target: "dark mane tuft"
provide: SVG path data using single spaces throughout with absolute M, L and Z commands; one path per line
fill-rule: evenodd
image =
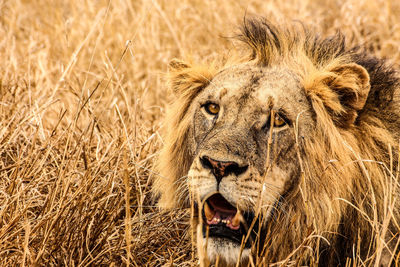
M 346 53 L 345 44 L 345 36 L 338 31 L 336 35 L 326 38 L 322 38 L 311 31 L 304 25 L 300 23 L 287 28 L 275 26 L 265 18 L 257 18 L 249 19 L 245 18 L 240 33 L 236 38 L 247 44 L 252 50 L 252 59 L 256 60 L 263 65 L 269 65 L 277 60 L 281 60 L 282 57 L 295 56 L 297 52 L 302 51 L 317 65 L 324 63 L 330 59 L 339 57 Z

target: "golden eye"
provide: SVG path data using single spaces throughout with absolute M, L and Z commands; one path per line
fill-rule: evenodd
M 220 110 L 220 106 L 217 104 L 213 103 L 209 103 L 204 106 L 204 107 L 207 113 L 211 114 L 212 115 L 216 115 L 218 114 Z
M 278 127 L 277 128 L 285 126 L 287 124 L 285 120 L 277 113 L 275 113 L 274 120 L 274 127 Z

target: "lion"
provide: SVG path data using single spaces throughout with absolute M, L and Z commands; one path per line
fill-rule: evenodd
M 192 208 L 192 227 L 195 232 L 198 254 L 201 262 L 230 266 L 239 264 L 263 265 L 273 264 L 282 265 L 299 264 L 331 266 L 359 263 L 389 265 L 399 261 L 399 155 L 400 125 L 400 79 L 395 67 L 384 60 L 371 55 L 361 47 L 349 47 L 341 32 L 324 39 L 302 24 L 278 27 L 264 18 L 245 19 L 237 38 L 247 48 L 236 61 L 219 64 L 198 64 L 176 60 L 170 63 L 169 84 L 176 97 L 166 116 L 167 133 L 158 160 L 159 175 L 154 182 L 154 191 L 158 198 L 158 205 L 163 208 Z

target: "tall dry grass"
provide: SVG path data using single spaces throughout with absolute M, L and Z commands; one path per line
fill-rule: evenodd
M 161 213 L 155 208 L 150 195 L 151 177 L 158 174 L 153 169 L 154 160 L 163 141 L 160 132 L 166 104 L 173 99 L 166 87 L 163 77 L 170 59 L 192 54 L 195 59 L 207 60 L 229 52 L 236 46 L 229 39 L 245 15 L 260 14 L 276 21 L 300 20 L 328 35 L 341 28 L 353 44 L 367 43 L 370 52 L 389 58 L 395 63 L 400 63 L 400 2 L 395 0 L 381 1 L 263 1 L 135 0 L 94 1 L 2 0 L 0 6 L 0 266 L 65 265 L 69 266 L 110 265 L 158 266 L 164 264 L 192 265 L 196 262 L 188 230 L 188 211 L 174 211 Z

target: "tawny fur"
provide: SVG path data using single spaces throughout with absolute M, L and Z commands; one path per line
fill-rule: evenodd
M 396 71 L 384 61 L 369 55 L 360 48 L 347 48 L 343 36 L 339 34 L 325 39 L 317 36 L 301 25 L 279 28 L 262 19 L 245 21 L 239 38 L 252 50 L 249 57 L 240 61 L 266 68 L 279 64 L 288 66 L 298 75 L 315 116 L 314 138 L 304 140 L 298 135 L 298 159 L 302 167 L 297 184 L 285 197 L 283 213 L 278 215 L 273 224 L 268 225 L 268 233 L 259 258 L 259 262 L 283 262 L 296 261 L 306 263 L 334 264 L 345 263 L 345 257 L 351 257 L 354 249 L 368 263 L 386 255 L 393 255 L 392 262 L 396 261 L 396 249 L 399 231 L 399 215 L 398 155 L 400 132 L 400 82 Z M 189 206 L 189 197 L 185 179 L 193 160 L 192 144 L 188 142 L 189 127 L 193 119 L 188 112 L 193 100 L 210 82 L 218 71 L 227 67 L 198 66 L 175 61 L 171 63 L 170 84 L 177 97 L 169 110 L 165 120 L 167 132 L 158 162 L 159 175 L 154 182 L 154 190 L 159 197 L 159 206 L 166 208 Z M 387 246 L 382 249 L 382 241 Z

